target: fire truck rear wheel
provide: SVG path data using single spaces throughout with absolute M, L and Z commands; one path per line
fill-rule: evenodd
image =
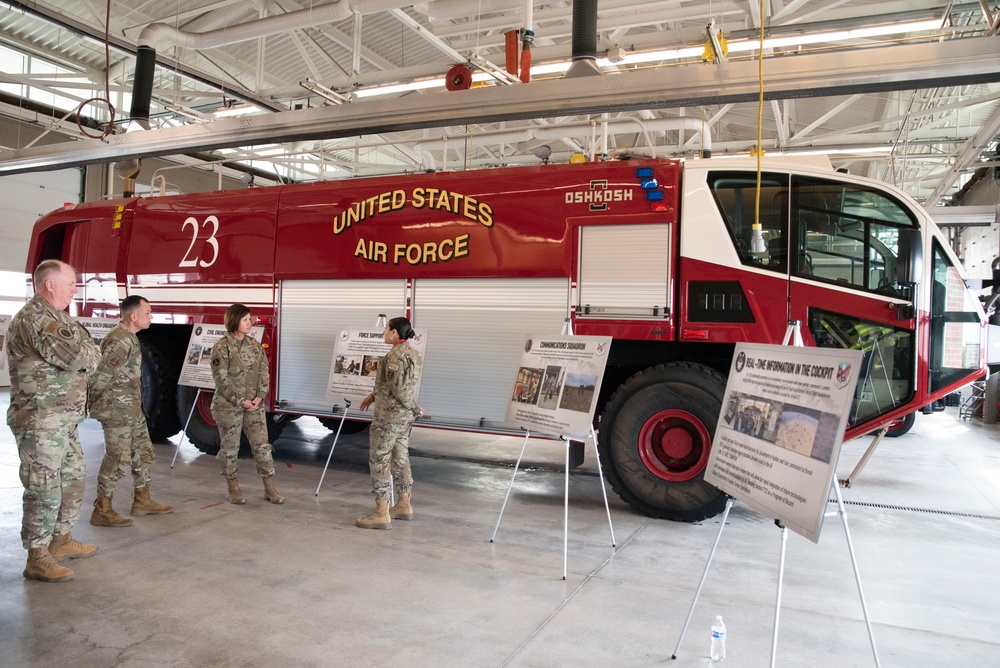
M 345 420 L 340 433 L 345 434 L 353 434 L 362 432 L 369 426 L 369 422 L 364 422 L 349 420 Z M 341 418 L 331 417 L 319 417 L 318 419 L 322 425 L 334 433 L 336 433 L 341 423 Z
M 715 516 L 725 508 L 726 494 L 704 481 L 704 474 L 725 391 L 726 379 L 713 369 L 693 363 L 675 362 L 649 368 L 631 377 L 614 392 L 602 414 L 599 433 L 599 448 L 606 477 L 620 497 L 637 511 L 658 518 L 690 522 L 703 520 Z
M 211 413 L 212 392 L 203 390 L 199 395 L 197 387 L 177 386 L 177 410 L 182 426 L 187 423 L 186 437 L 202 452 L 209 455 L 215 455 L 219 452 L 221 441 L 217 425 Z M 277 420 L 275 414 L 266 413 L 266 422 L 269 442 L 273 443 L 280 435 L 288 420 Z M 251 449 L 245 435 L 241 435 L 239 457 L 252 457 Z M 197 405 L 194 404 L 197 396 Z
M 154 338 L 142 338 L 140 342 L 142 365 L 142 377 L 143 407 L 151 440 L 155 441 L 167 439 L 177 433 L 181 427 L 173 400 L 176 390 L 176 382 L 178 375 L 177 365 L 171 357 L 164 352 L 167 348 L 162 340 Z

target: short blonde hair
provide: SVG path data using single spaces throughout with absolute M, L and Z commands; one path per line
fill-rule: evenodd
M 44 285 L 44 281 L 63 271 L 65 267 L 75 274 L 75 269 L 66 263 L 56 259 L 48 259 L 41 262 L 36 268 L 33 274 L 33 278 L 34 286 L 36 291 Z

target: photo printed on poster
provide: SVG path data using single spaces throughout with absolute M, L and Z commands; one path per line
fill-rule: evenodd
M 611 337 L 566 336 L 562 337 L 534 337 L 526 339 L 522 358 L 516 373 L 504 421 L 534 432 L 567 437 L 577 440 L 584 440 L 590 436 L 594 413 L 611 343 Z
M 345 399 L 351 400 L 352 407 L 356 409 L 361 400 L 373 390 L 381 359 L 393 346 L 384 342 L 384 335 L 382 331 L 368 330 L 341 330 L 337 338 L 327 386 L 326 397 L 331 406 L 342 406 Z M 415 331 L 415 336 L 407 341 L 423 359 L 427 340 L 427 331 Z M 420 378 L 413 393 L 415 397 L 419 394 Z
M 815 542 L 818 540 L 840 449 L 862 361 L 862 351 L 837 349 L 767 345 L 737 344 L 721 413 L 706 471 L 705 480 L 768 517 L 782 521 L 791 529 Z

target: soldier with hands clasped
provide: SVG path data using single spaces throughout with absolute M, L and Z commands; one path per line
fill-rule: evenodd
M 89 381 L 89 414 L 102 423 L 105 441 L 105 454 L 99 471 L 97 495 L 90 521 L 93 526 L 122 527 L 132 525 L 132 520 L 117 513 L 111 506 L 116 484 L 131 468 L 134 491 L 130 515 L 135 516 L 170 513 L 173 507 L 160 504 L 150 498 L 151 469 L 155 456 L 142 406 L 142 360 L 138 333 L 151 325 L 151 306 L 145 298 L 132 294 L 121 302 L 121 322 L 101 342 L 102 361 Z
M 23 577 L 48 582 L 61 582 L 73 578 L 74 572 L 58 562 L 67 559 L 93 556 L 98 546 L 79 543 L 70 534 L 77 521 L 85 484 L 85 465 L 77 427 L 85 418 L 87 395 L 87 376 L 97 368 L 102 355 L 89 332 L 65 312 L 77 291 L 75 270 L 59 260 L 45 260 L 39 264 L 33 275 L 35 294 L 13 318 L 8 329 L 6 349 L 10 365 L 10 404 L 6 420 L 14 435 L 20 459 L 20 478 L 24 488 L 21 539 L 29 553 Z
M 363 528 L 380 529 L 391 529 L 391 519 L 411 520 L 413 515 L 411 501 L 412 475 L 408 451 L 408 440 L 413 421 L 424 412 L 415 402 L 415 391 L 422 369 L 422 358 L 406 341 L 416 336 L 409 321 L 405 316 L 390 319 L 384 331 L 384 342 L 393 346 L 379 363 L 373 392 L 364 398 L 359 406 L 363 410 L 374 404 L 373 417 L 370 429 L 370 469 L 376 501 L 375 513 L 357 518 L 356 525 Z M 392 481 L 398 495 L 397 504 L 389 508 Z
M 227 309 L 224 319 L 227 332 L 212 348 L 211 363 L 215 387 L 211 409 L 220 431 L 221 445 L 218 455 L 221 465 L 221 473 L 227 478 L 229 502 L 243 505 L 246 501 L 238 482 L 238 456 L 241 432 L 246 433 L 255 461 L 258 474 L 262 477 L 266 499 L 273 504 L 284 504 L 284 499 L 275 488 L 274 479 L 275 472 L 272 457 L 272 447 L 268 440 L 265 413 L 262 403 L 269 390 L 270 379 L 267 360 L 262 347 L 251 335 L 252 321 L 249 308 L 241 304 L 233 304 Z

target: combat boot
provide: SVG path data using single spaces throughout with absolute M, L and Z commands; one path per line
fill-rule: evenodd
M 265 499 L 274 504 L 282 504 L 286 501 L 278 492 L 275 487 L 274 476 L 269 476 L 262 479 L 265 490 Z
M 171 506 L 160 504 L 150 498 L 149 485 L 141 487 L 134 488 L 134 498 L 130 513 L 133 516 L 142 516 L 150 514 L 158 515 L 171 513 L 173 509 Z
M 99 548 L 95 545 L 81 543 L 72 538 L 71 533 L 63 535 L 54 535 L 48 548 L 48 552 L 54 560 L 61 561 L 68 559 L 86 558 L 94 555 Z
M 356 519 L 356 526 L 363 528 L 388 530 L 391 529 L 391 519 L 388 510 L 389 499 L 376 499 L 376 508 L 375 512 L 369 515 L 360 517 Z
M 410 493 L 399 493 L 397 503 L 388 510 L 391 519 L 412 520 L 413 516 L 413 510 L 410 502 L 411 498 Z
M 112 497 L 99 496 L 95 499 L 94 508 L 90 519 L 90 523 L 95 526 L 114 527 L 127 527 L 133 524 L 132 520 L 119 514 L 112 508 Z
M 75 575 L 72 570 L 60 564 L 50 553 L 47 547 L 29 549 L 27 562 L 23 574 L 24 578 L 31 580 L 37 580 L 45 582 L 62 582 L 72 579 Z
M 227 501 L 236 505 L 242 505 L 246 503 L 246 500 L 238 484 L 238 479 L 234 477 L 235 478 L 227 479 L 228 488 Z

